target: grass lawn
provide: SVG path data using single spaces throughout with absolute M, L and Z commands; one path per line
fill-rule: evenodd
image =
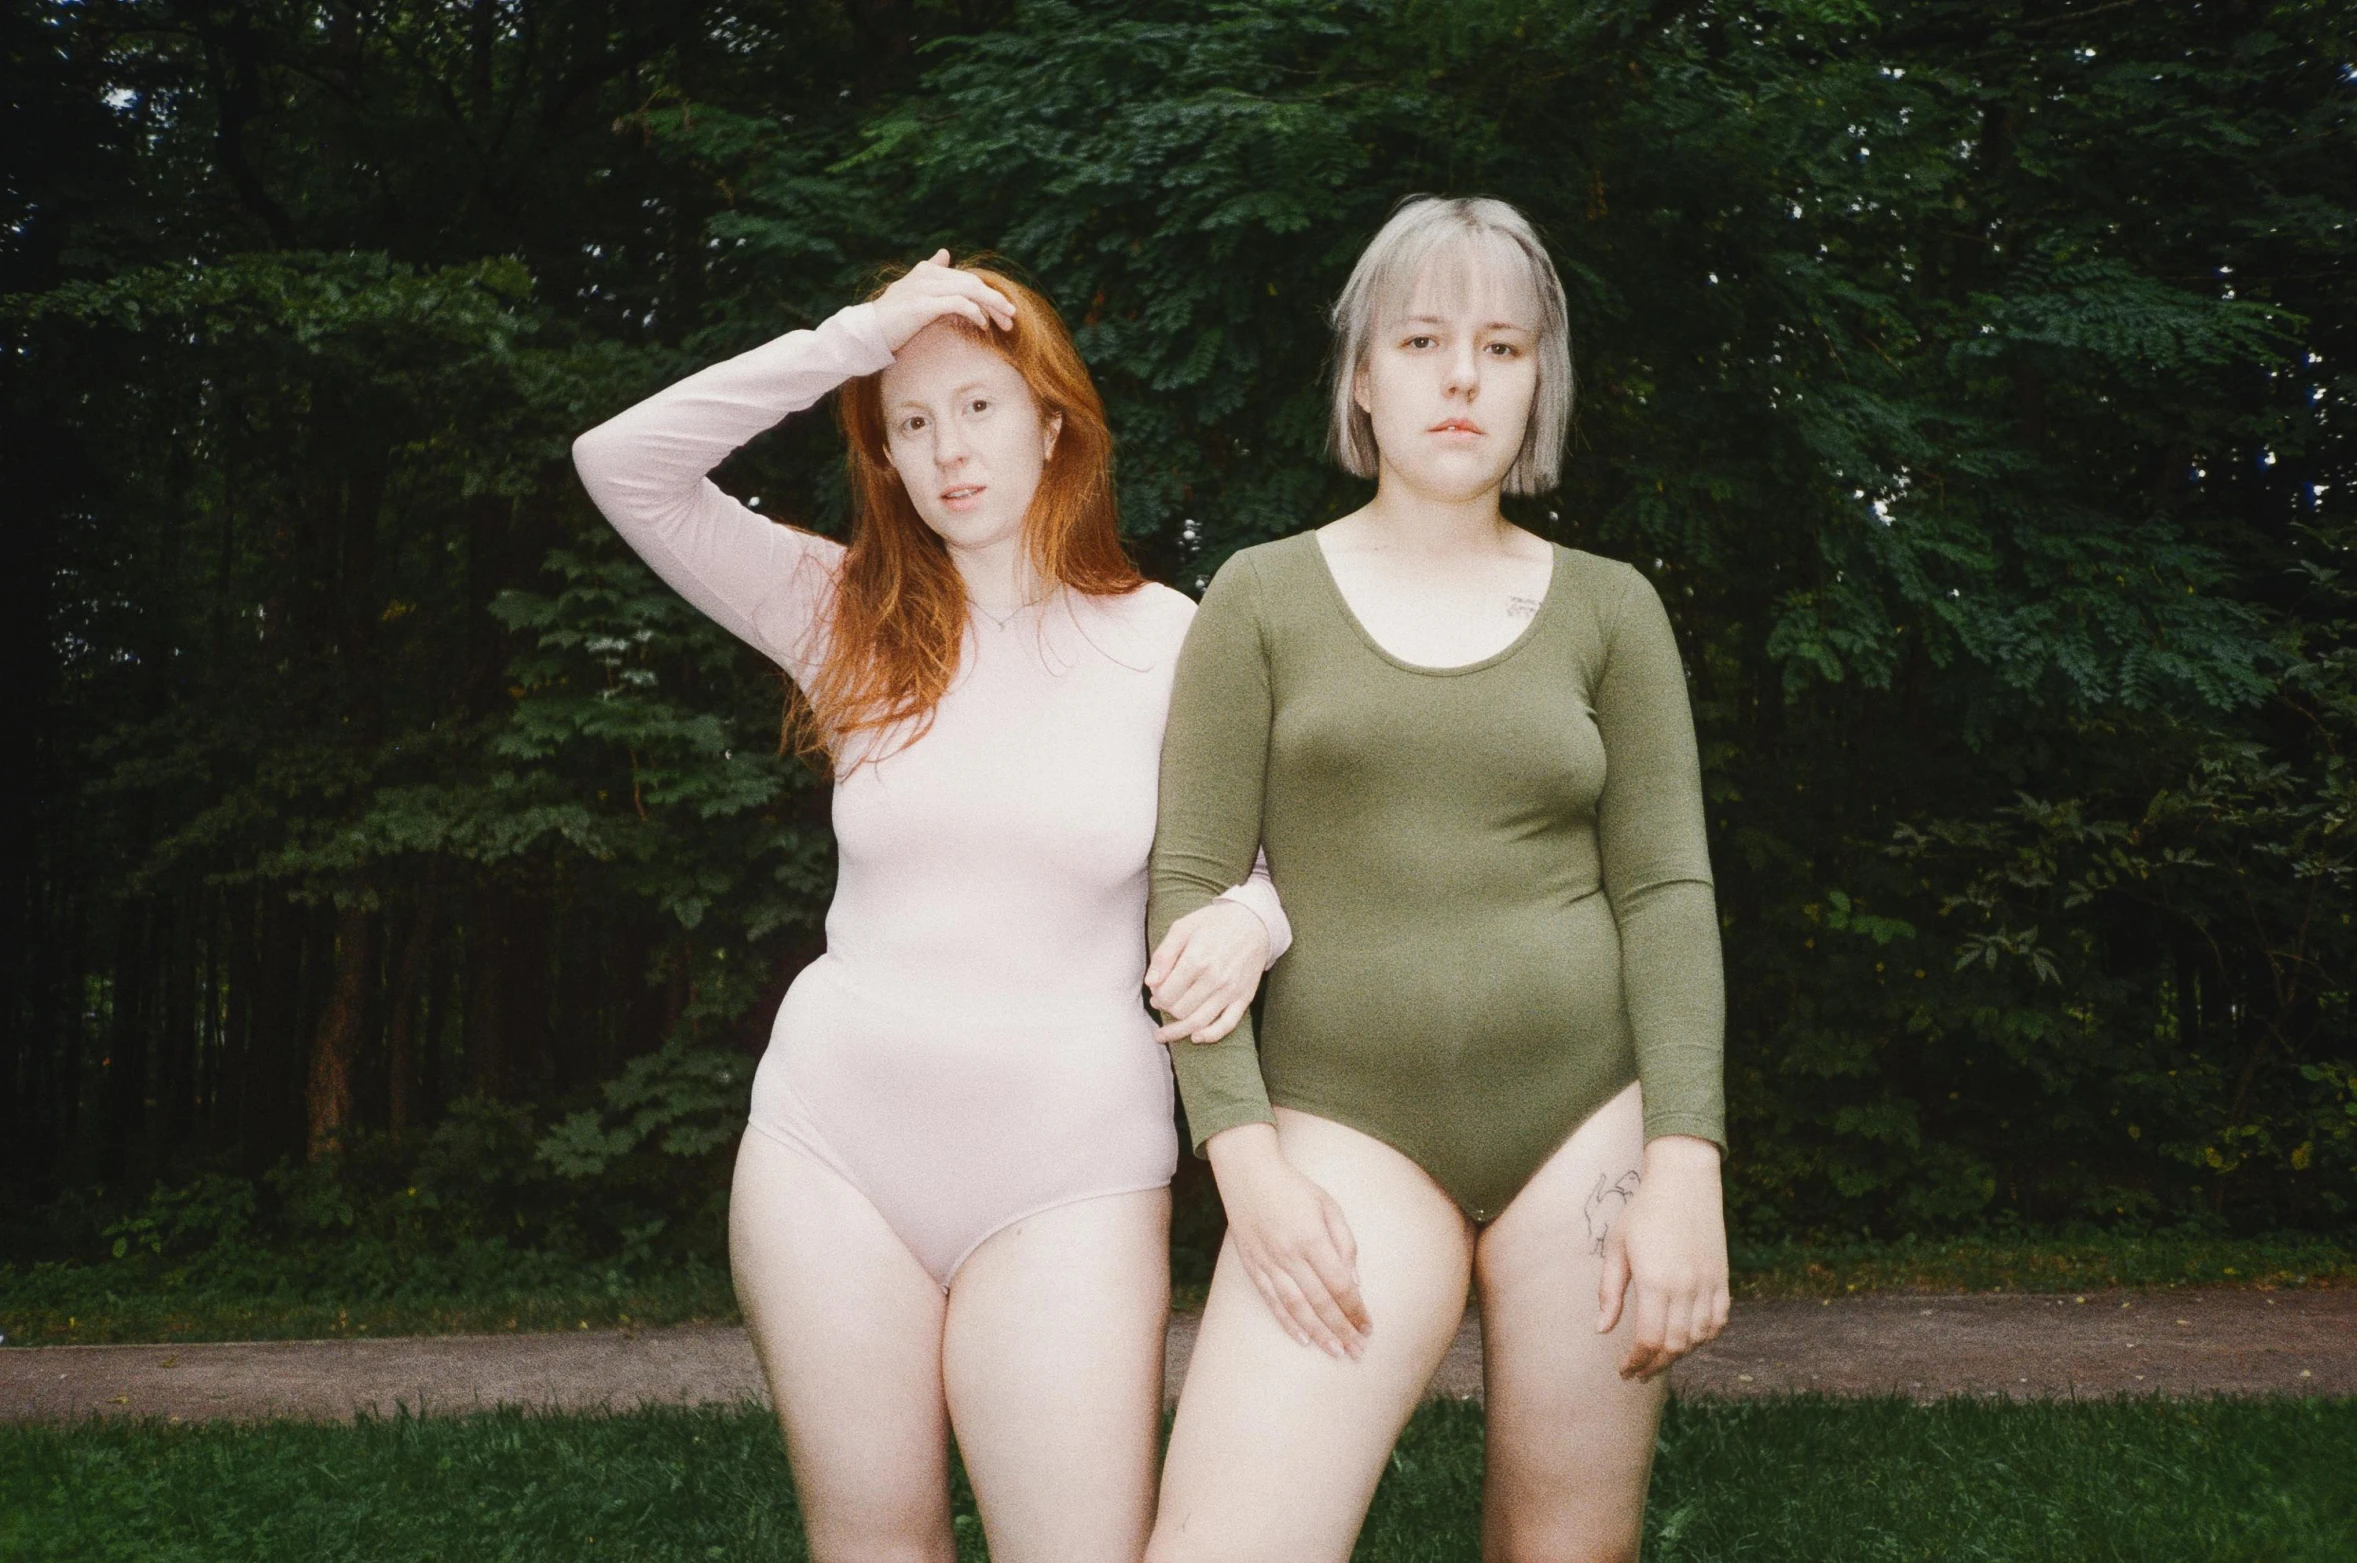
M 404 1291 L 368 1300 L 323 1300 L 305 1281 L 299 1260 L 290 1260 L 276 1293 L 197 1288 L 130 1267 L 78 1264 L 0 1265 L 0 1333 L 6 1346 L 251 1339 L 344 1338 L 406 1334 L 487 1333 L 737 1320 L 737 1311 L 724 1260 L 629 1277 L 585 1265 L 574 1281 L 452 1296 Z M 2108 1287 L 2237 1286 L 2284 1287 L 2357 1284 L 2357 1248 L 2328 1238 L 2222 1239 L 2095 1234 L 1735 1248 L 1734 1291 L 1741 1298 L 1816 1297 L 1889 1290 L 2075 1292 Z M 1201 1307 L 1204 1285 L 1182 1271 L 1174 1298 L 1181 1307 Z
M 1650 1560 L 1786 1560 L 2117 1560 L 2122 1563 L 2330 1560 L 2357 1558 L 2357 1402 L 2310 1400 L 2045 1404 L 1790 1401 L 1674 1406 L 1665 1427 L 1648 1526 Z M 356 1427 L 115 1424 L 0 1428 L 0 1558 L 188 1563 L 236 1560 L 778 1560 L 804 1557 L 777 1436 L 763 1412 L 713 1409 L 583 1417 L 510 1414 L 365 1423 Z M 1395 1456 L 1357 1553 L 1362 1560 L 1463 1560 L 1478 1557 L 1479 1409 L 1445 1402 L 1421 1411 Z M 969 1499 L 959 1494 L 963 1555 L 984 1557 Z

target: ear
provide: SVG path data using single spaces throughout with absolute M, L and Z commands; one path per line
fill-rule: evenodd
M 1043 447 L 1043 463 L 1051 459 L 1064 422 L 1063 414 L 1058 410 L 1047 414 L 1042 421 Z
M 1363 362 L 1353 373 L 1352 384 L 1352 399 L 1357 408 L 1372 417 L 1369 369 Z

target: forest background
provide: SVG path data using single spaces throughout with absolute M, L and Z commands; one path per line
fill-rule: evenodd
M 8 9 L 0 277 L 6 408 L 8 730 L 19 735 L 0 944 L 0 1265 L 369 1297 L 598 1273 L 611 1289 L 719 1263 L 727 1169 L 753 1066 L 784 984 L 819 948 L 832 871 L 824 782 L 778 754 L 778 675 L 655 582 L 593 513 L 567 462 L 570 437 L 680 374 L 821 317 L 935 245 L 1004 255 L 1062 304 L 1113 410 L 1125 528 L 1147 573 L 1193 591 L 1228 552 L 1337 515 L 1364 492 L 1320 459 L 1324 305 L 1394 200 L 1421 189 L 1505 196 L 1543 225 L 1570 289 L 1581 397 L 1566 488 L 1516 514 L 1549 537 L 1639 564 L 1671 604 L 1693 680 L 1728 956 L 1732 1219 L 1745 1242 L 2047 1229 L 2337 1235 L 2357 1228 L 2357 911 L 2350 748 L 2357 739 L 2357 8 L 2341 2 L 1135 0 L 363 0 L 36 0 Z M 839 533 L 845 516 L 836 431 L 816 414 L 753 443 L 718 478 L 768 515 Z M 1181 1247 L 1217 1218 L 1189 1168 Z

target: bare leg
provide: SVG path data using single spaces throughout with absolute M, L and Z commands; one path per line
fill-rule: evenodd
M 993 1235 L 960 1267 L 952 1283 L 943 1351 L 945 1382 L 959 1449 L 976 1492 L 991 1556 L 1002 1563 L 1135 1563 L 1142 1557 L 1152 1516 L 1168 1303 L 1168 1191 L 1159 1189 L 1079 1201 L 1035 1215 Z
M 947 1415 L 941 1380 L 941 1344 L 946 1305 L 942 1291 L 863 1195 L 830 1168 L 756 1131 L 748 1131 L 740 1144 L 730 1210 L 730 1253 L 738 1297 L 779 1415 L 814 1563 L 953 1563 L 955 1548 L 948 1499 Z
M 1489 1563 L 1598 1563 L 1638 1558 L 1649 1472 L 1668 1381 L 1632 1383 L 1617 1374 L 1635 1324 L 1629 1309 L 1610 1336 L 1596 1334 L 1602 1237 L 1635 1189 L 1644 1151 L 1640 1090 L 1633 1084 L 1583 1123 L 1480 1237 L 1475 1259 L 1484 1334 L 1487 1454 L 1484 1506 L 1484 1555 Z
M 1463 1315 L 1472 1249 L 1471 1227 L 1449 1196 L 1406 1156 L 1368 1135 L 1311 1115 L 1278 1108 L 1278 1136 L 1285 1157 L 1340 1204 L 1356 1240 L 1360 1283 L 1374 1329 L 1358 1362 L 1338 1360 L 1296 1343 L 1274 1317 L 1229 1252 L 1222 1250 L 1174 1428 L 1149 1557 L 1155 1563 L 1345 1563 L 1394 1443 L 1446 1351 Z

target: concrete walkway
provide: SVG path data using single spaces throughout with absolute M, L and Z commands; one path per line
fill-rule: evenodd
M 1802 1390 L 1839 1395 L 1998 1395 L 2016 1398 L 2160 1394 L 2357 1394 L 2357 1289 L 2264 1292 L 2237 1290 L 2086 1294 L 2084 1298 L 2019 1295 L 1881 1295 L 1843 1300 L 1742 1302 L 1723 1336 L 1673 1369 L 1674 1391 L 1688 1397 L 1747 1397 Z M 766 1399 L 757 1365 L 743 1331 L 732 1325 L 580 1333 L 146 1346 L 0 1348 L 0 1421 L 53 1421 L 113 1413 L 181 1420 L 390 1416 L 400 1409 L 449 1414 L 507 1405 L 572 1410 Z M 1477 1398 L 1481 1394 L 1479 1329 L 1470 1316 L 1432 1383 L 1432 1395 Z M 1176 1396 L 1199 1319 L 1181 1313 L 1169 1333 L 1167 1382 Z

